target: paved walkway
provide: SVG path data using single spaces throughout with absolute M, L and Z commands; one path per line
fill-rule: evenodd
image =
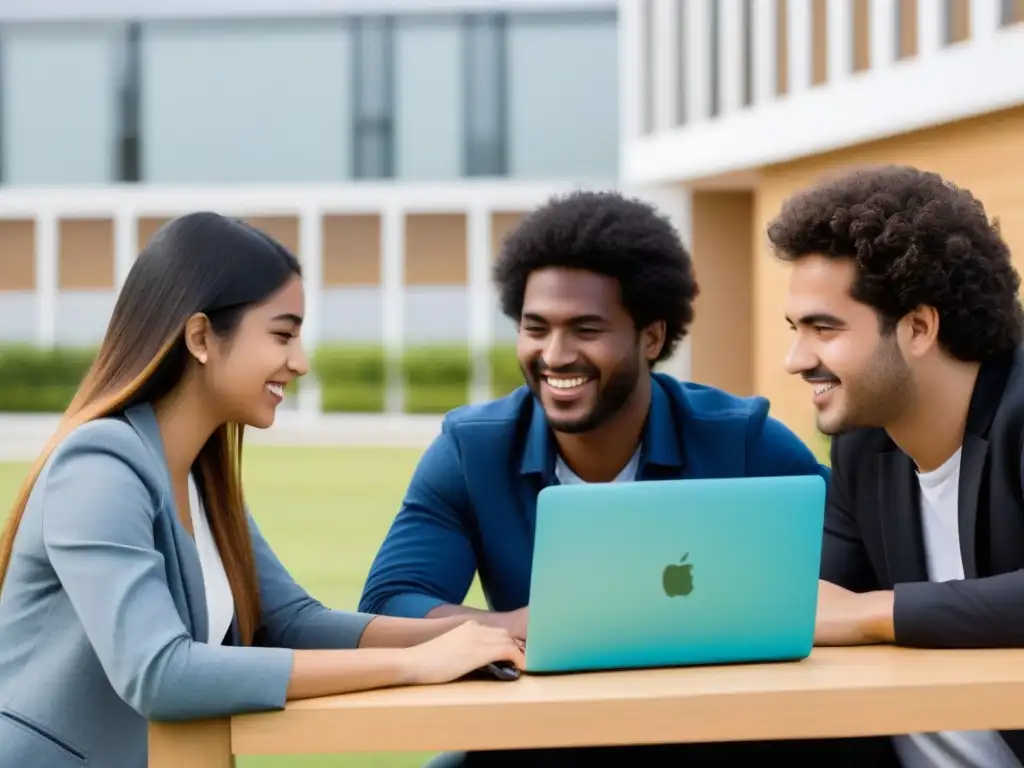
M 441 417 L 423 415 L 329 414 L 312 417 L 293 413 L 280 413 L 274 426 L 267 430 L 247 429 L 245 437 L 246 444 L 311 446 L 400 447 L 425 448 L 440 430 Z M 59 419 L 58 415 L 26 414 L 0 414 L 0 461 L 22 461 L 34 459 L 55 430 Z

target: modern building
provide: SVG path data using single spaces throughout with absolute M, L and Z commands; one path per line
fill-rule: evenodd
M 302 256 L 314 292 L 309 296 L 306 343 L 343 342 L 402 345 L 469 341 L 479 347 L 512 335 L 512 327 L 496 313 L 487 271 L 496 243 L 521 214 L 556 192 L 579 186 L 615 186 L 619 168 L 618 14 L 614 0 L 53 0 L 6 0 L 0 14 L 0 340 L 53 344 L 95 344 L 103 334 L 117 287 L 140 246 L 167 217 L 203 207 L 244 217 L 267 229 Z
M 817 438 L 807 385 L 785 373 L 783 363 L 791 338 L 783 313 L 787 274 L 766 248 L 765 227 L 787 196 L 830 172 L 857 164 L 907 163 L 937 171 L 980 196 L 1024 266 L 1024 53 L 1024 3 L 1019 0 L 623 0 L 619 3 L 622 129 L 621 182 L 659 196 L 681 225 L 693 249 L 702 292 L 691 342 L 681 351 L 681 366 L 692 378 L 743 393 L 770 397 L 774 413 L 809 441 Z

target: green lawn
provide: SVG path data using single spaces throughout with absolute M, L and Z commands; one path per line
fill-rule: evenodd
M 408 449 L 371 449 L 275 448 L 247 447 L 245 457 L 245 484 L 249 505 L 262 530 L 282 561 L 311 593 L 331 607 L 354 610 L 369 566 L 395 512 L 421 451 Z M 431 754 L 392 754 L 248 758 L 239 759 L 239 768 L 411 768 L 425 764 Z M 0 509 L 8 510 L 28 465 L 0 463 Z M 467 602 L 478 606 L 484 603 L 476 585 Z

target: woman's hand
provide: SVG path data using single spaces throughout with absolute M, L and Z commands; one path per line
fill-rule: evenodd
M 485 626 L 469 619 L 456 627 L 429 641 L 405 650 L 410 679 L 413 684 L 437 684 L 452 681 L 494 662 L 510 662 L 520 669 L 525 668 L 525 657 L 521 646 L 506 629 Z

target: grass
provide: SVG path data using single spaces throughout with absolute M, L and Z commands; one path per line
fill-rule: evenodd
M 355 609 L 368 568 L 391 522 L 421 451 L 413 449 L 373 449 L 277 448 L 247 447 L 244 468 L 246 493 L 252 513 L 283 563 L 309 592 L 332 608 Z M 239 768 L 412 768 L 424 765 L 434 753 L 383 753 L 342 755 L 247 757 L 238 759 Z M 0 463 L 0 509 L 8 509 L 29 465 Z M 476 584 L 466 602 L 482 607 L 484 601 Z

